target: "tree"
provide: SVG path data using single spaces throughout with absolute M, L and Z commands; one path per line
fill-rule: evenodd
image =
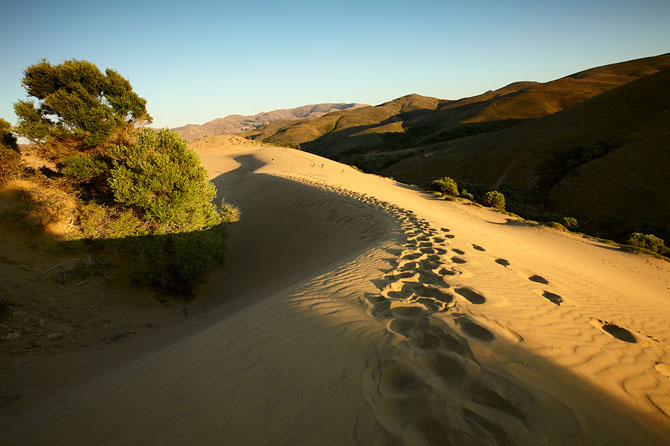
M 30 100 L 20 100 L 13 105 L 19 120 L 16 130 L 17 134 L 36 142 L 66 141 L 71 143 L 80 149 L 90 148 L 107 142 L 115 132 L 126 130 L 139 122 L 152 122 L 146 110 L 146 100 L 137 95 L 128 81 L 112 69 L 107 69 L 104 74 L 93 64 L 87 61 L 69 60 L 59 65 L 53 65 L 42 58 L 42 61 L 25 69 L 22 83 Z
M 504 211 L 506 205 L 505 198 L 503 194 L 497 191 L 489 191 L 483 196 L 482 203 L 487 206 L 496 208 Z
M 207 180 L 207 173 L 198 156 L 177 133 L 166 129 L 156 132 L 146 129 L 139 133 L 137 140 L 134 144 L 113 146 L 108 152 L 113 162 L 109 183 L 115 202 L 135 210 L 142 219 L 152 222 L 155 226 L 154 233 L 165 233 L 195 231 L 209 228 L 221 222 L 221 217 L 212 201 L 217 193 L 214 185 Z

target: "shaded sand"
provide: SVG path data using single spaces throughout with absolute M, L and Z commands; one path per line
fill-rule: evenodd
M 670 437 L 670 266 L 660 260 L 621 252 L 612 247 L 545 228 L 508 224 L 505 214 L 437 199 L 432 195 L 303 152 L 259 145 L 233 137 L 222 137 L 194 144 L 224 197 L 242 208 L 242 220 L 231 228 L 226 269 L 213 273 L 198 300 L 211 308 L 184 329 L 107 370 L 106 374 L 42 402 L 2 412 L 0 440 L 3 444 L 427 444 L 478 445 L 667 444 Z

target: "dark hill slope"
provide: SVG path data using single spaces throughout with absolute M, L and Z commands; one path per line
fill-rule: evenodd
M 670 69 L 666 69 L 614 89 L 552 115 L 500 131 L 416 148 L 417 155 L 409 157 L 384 170 L 383 174 L 392 176 L 402 181 L 422 184 L 439 176 L 448 175 L 474 183 L 482 183 L 492 188 L 510 186 L 548 209 L 577 217 L 584 227 L 612 235 L 655 225 L 667 225 L 670 220 L 670 93 Z
M 560 111 L 611 89 L 656 72 L 665 67 L 670 67 L 670 55 L 662 55 L 594 68 L 546 83 L 530 82 L 519 82 L 477 96 L 451 101 L 414 95 L 407 96 L 373 107 L 366 107 L 349 111 L 336 111 L 320 118 L 295 122 L 277 122 L 247 133 L 250 137 L 284 144 L 297 143 L 305 150 L 338 159 L 345 162 L 363 164 L 360 157 L 367 158 L 370 152 L 385 152 L 455 139 L 504 129 Z

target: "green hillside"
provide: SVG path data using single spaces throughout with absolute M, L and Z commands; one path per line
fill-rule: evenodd
M 670 55 L 663 55 L 594 68 L 546 83 L 530 82 L 517 82 L 495 91 L 490 91 L 478 96 L 452 101 L 420 96 L 414 93 L 374 107 L 370 106 L 348 111 L 337 111 L 316 119 L 300 121 L 279 121 L 246 133 L 246 137 L 282 144 L 300 144 L 303 149 L 363 167 L 368 170 L 379 170 L 411 152 L 389 153 L 399 150 L 496 131 L 549 115 L 615 88 L 670 66 Z

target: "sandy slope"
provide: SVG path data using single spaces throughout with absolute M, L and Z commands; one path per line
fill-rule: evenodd
M 224 197 L 243 208 L 243 220 L 232 227 L 226 272 L 215 273 L 201 291 L 203 302 L 229 301 L 200 319 L 199 328 L 79 388 L 49 401 L 22 416 L 4 419 L 0 441 L 9 444 L 370 444 L 374 443 L 441 444 L 670 444 L 670 264 L 651 258 L 623 253 L 611 247 L 551 230 L 518 224 L 493 211 L 444 201 L 384 178 L 361 174 L 348 167 L 294 150 L 271 148 L 229 137 L 217 137 L 194 144 Z

